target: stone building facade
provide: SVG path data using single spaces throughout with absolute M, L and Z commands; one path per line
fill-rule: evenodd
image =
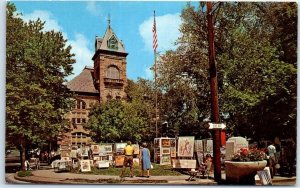
M 127 54 L 123 42 L 117 38 L 111 27 L 109 22 L 108 26 L 104 35 L 102 38 L 96 36 L 95 43 L 95 53 L 92 58 L 94 62 L 94 67 L 88 67 L 86 66 L 80 74 L 66 84 L 70 91 L 75 93 L 75 104 L 70 112 L 66 116 L 70 123 L 70 128 L 69 132 L 63 134 L 58 141 L 60 148 L 67 148 L 71 149 L 72 146 L 77 146 L 79 147 L 89 145 L 92 141 L 89 135 L 89 131 L 84 129 L 84 125 L 88 120 L 88 116 L 91 109 L 94 104 L 104 102 L 111 99 L 117 99 L 122 100 L 126 98 L 125 88 L 127 84 L 126 65 L 127 64 L 126 60 Z

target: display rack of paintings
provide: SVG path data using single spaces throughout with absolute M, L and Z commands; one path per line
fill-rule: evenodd
M 170 165 L 171 163 L 171 158 L 176 158 L 176 138 L 162 137 L 160 138 L 155 138 L 154 141 L 154 162 L 163 165 Z

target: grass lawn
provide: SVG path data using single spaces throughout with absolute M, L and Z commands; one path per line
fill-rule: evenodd
M 150 170 L 151 177 L 152 176 L 174 176 L 183 175 L 179 171 L 173 170 L 171 166 L 167 165 L 163 165 L 155 164 L 154 163 L 152 164 L 154 168 Z M 95 167 L 92 167 L 90 172 L 79 172 L 78 170 L 74 170 L 71 172 L 76 173 L 100 175 L 107 175 L 118 176 L 121 174 L 122 168 L 123 167 L 111 167 L 104 169 L 99 169 Z M 141 174 L 141 167 L 137 165 L 134 165 L 134 175 L 136 176 L 140 176 Z M 129 167 L 127 167 L 125 173 L 125 175 L 129 175 L 130 173 Z

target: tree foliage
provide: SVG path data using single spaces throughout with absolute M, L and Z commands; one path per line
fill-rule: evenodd
M 218 75 L 218 85 L 221 120 L 227 122 L 227 131 L 231 134 L 237 134 L 250 137 L 266 137 L 265 132 L 271 133 L 267 137 L 272 140 L 275 136 L 284 137 L 296 136 L 287 132 L 295 132 L 296 124 L 296 80 L 297 10 L 296 3 L 269 3 L 223 2 L 214 4 L 214 17 L 215 39 L 216 59 Z M 159 79 L 160 89 L 164 92 L 162 108 L 168 109 L 162 113 L 174 121 L 173 126 L 177 126 L 180 136 L 193 131 L 193 135 L 202 135 L 207 131 L 202 123 L 210 118 L 210 91 L 208 79 L 208 51 L 206 7 L 194 7 L 189 4 L 182 11 L 181 17 L 183 22 L 180 29 L 182 35 L 177 42 L 178 46 L 176 50 L 167 52 L 160 57 L 159 64 Z
M 110 100 L 106 102 L 99 105 L 93 107 L 89 114 L 89 120 L 86 126 L 91 132 L 93 140 L 97 142 L 118 142 L 130 140 L 135 142 L 148 141 L 152 140 L 154 131 L 152 127 L 153 122 L 151 121 L 151 117 L 153 113 L 152 107 L 151 100 L 148 100 L 146 96 L 151 96 L 151 89 L 148 84 L 146 80 L 140 80 L 136 83 L 130 80 L 129 80 L 126 88 L 126 92 L 128 96 L 129 100 L 127 101 L 114 100 Z
M 12 4 L 8 2 L 6 11 L 7 19 L 7 45 L 6 66 L 7 70 L 6 75 L 6 136 L 8 143 L 21 148 L 23 152 L 29 147 L 33 145 L 39 145 L 46 142 L 51 139 L 55 138 L 65 125 L 63 115 L 69 110 L 70 98 L 70 94 L 64 84 L 66 76 L 70 75 L 72 71 L 72 64 L 74 63 L 73 54 L 70 53 L 71 47 L 66 45 L 66 41 L 60 32 L 48 31 L 43 31 L 44 23 L 40 20 L 24 22 L 16 12 L 16 7 Z

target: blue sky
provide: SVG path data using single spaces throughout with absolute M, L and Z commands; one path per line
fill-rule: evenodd
M 180 36 L 179 27 L 181 23 L 180 13 L 182 9 L 186 6 L 186 2 L 182 1 L 155 1 L 151 2 L 135 1 L 65 1 L 12 1 L 16 5 L 18 12 L 22 13 L 24 21 L 40 19 L 46 21 L 45 30 L 52 30 L 61 31 L 72 47 L 72 51 L 76 56 L 76 64 L 74 64 L 74 74 L 67 79 L 69 80 L 80 73 L 85 66 L 93 66 L 92 57 L 94 53 L 94 44 L 96 35 L 102 37 L 106 30 L 108 23 L 108 15 L 110 15 L 111 25 L 118 38 L 124 42 L 126 51 L 130 54 L 127 57 L 127 78 L 135 80 L 139 77 L 147 79 L 153 79 L 153 74 L 150 68 L 153 64 L 154 60 L 154 56 L 152 46 L 152 37 L 153 11 L 156 10 L 156 15 L 158 42 L 158 52 L 162 53 L 167 50 L 175 48 L 174 43 L 176 39 Z M 192 3 L 197 5 L 197 1 Z

